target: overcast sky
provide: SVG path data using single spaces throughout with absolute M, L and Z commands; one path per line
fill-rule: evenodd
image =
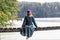
M 20 2 L 22 1 L 29 2 L 38 2 L 42 3 L 49 2 L 60 2 L 60 0 L 16 0 Z

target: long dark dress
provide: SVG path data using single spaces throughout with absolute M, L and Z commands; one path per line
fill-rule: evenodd
M 21 35 L 29 37 L 31 37 L 34 31 L 33 24 L 37 27 L 35 20 L 33 16 L 32 17 L 26 16 L 25 16 L 22 26 L 22 28 L 20 30 Z

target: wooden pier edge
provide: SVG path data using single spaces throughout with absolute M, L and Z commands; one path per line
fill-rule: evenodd
M 56 30 L 60 29 L 60 26 L 54 26 L 50 27 L 40 27 L 36 28 L 38 29 L 34 28 L 35 30 L 33 31 L 39 31 L 50 30 Z M 0 28 L 0 32 L 20 32 L 20 29 L 22 28 Z

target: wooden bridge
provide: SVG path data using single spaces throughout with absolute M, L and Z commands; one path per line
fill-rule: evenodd
M 56 30 L 60 29 L 60 26 L 54 26 L 50 27 L 38 27 L 37 29 L 35 28 L 34 27 L 35 31 L 39 31 L 48 30 Z M 0 28 L 0 32 L 20 32 L 20 29 L 22 28 Z

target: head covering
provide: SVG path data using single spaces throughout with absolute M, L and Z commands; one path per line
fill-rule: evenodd
M 32 17 L 32 12 L 29 8 L 27 11 L 27 14 L 30 16 L 28 17 Z
M 31 13 L 33 12 L 29 9 L 28 8 L 27 12 Z

